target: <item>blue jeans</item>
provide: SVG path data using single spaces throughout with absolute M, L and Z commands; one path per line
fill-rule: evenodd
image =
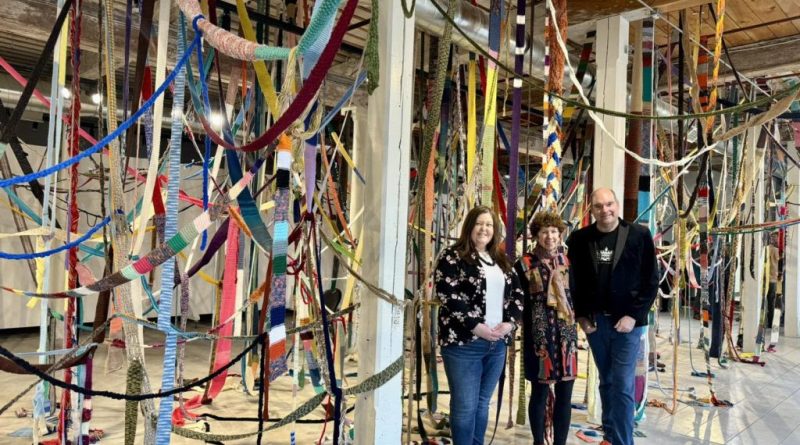
M 450 423 L 453 445 L 482 445 L 487 427 L 489 402 L 503 370 L 506 354 L 506 344 L 502 341 L 492 342 L 479 338 L 465 345 L 451 345 L 440 348 L 450 391 Z
M 608 316 L 597 314 L 596 319 L 597 330 L 587 336 L 598 371 L 599 379 L 599 389 L 602 405 L 602 422 L 605 439 L 609 441 L 614 445 L 634 445 L 633 436 L 635 403 L 634 399 L 636 359 L 643 327 L 638 327 L 627 333 L 618 333 L 614 328 L 614 324 Z

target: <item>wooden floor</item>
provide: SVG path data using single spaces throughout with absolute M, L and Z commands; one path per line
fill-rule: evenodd
M 670 415 L 661 408 L 647 407 L 646 418 L 637 429 L 646 436 L 635 441 L 640 444 L 728 444 L 741 445 L 800 444 L 800 339 L 781 338 L 777 352 L 763 355 L 768 364 L 764 367 L 731 362 L 729 369 L 720 369 L 716 362 L 712 362 L 717 396 L 735 403 L 733 408 L 699 407 L 679 401 L 676 415 Z M 230 377 L 224 392 L 210 405 L 197 411 L 227 416 L 256 416 L 257 399 L 243 392 L 238 378 Z M 91 427 L 103 429 L 106 435 L 101 443 L 122 444 L 123 432 L 124 402 L 95 397 Z M 694 341 L 680 344 L 678 374 L 680 400 L 691 402 L 691 393 L 701 398 L 708 395 L 707 379 L 691 376 L 690 347 L 697 344 L 698 323 L 692 322 Z M 667 373 L 650 374 L 650 398 L 669 402 L 671 395 L 671 350 L 667 320 L 662 320 L 665 324 L 657 339 L 661 360 L 668 365 Z M 291 377 L 285 376 L 276 381 L 270 391 L 270 417 L 281 417 L 314 394 L 309 383 L 293 400 L 291 393 Z M 322 436 L 329 438 L 332 432 L 330 423 L 323 435 L 321 424 L 295 424 L 267 433 L 263 444 L 288 444 L 291 430 L 295 431 L 298 444 L 313 444 Z M 31 397 L 30 393 L 0 417 L 0 444 L 29 444 L 31 439 L 13 438 L 8 434 L 31 426 L 31 418 L 16 418 L 14 410 L 22 407 L 30 409 Z M 531 444 L 532 440 L 528 425 L 517 425 L 510 429 L 505 429 L 509 406 L 504 402 L 495 445 Z M 186 377 L 201 377 L 208 373 L 209 345 L 196 341 L 187 345 Z M 125 373 L 121 371 L 109 375 L 104 372 L 105 348 L 100 348 L 95 359 L 95 388 L 124 392 Z M 4 374 L 0 380 L 0 406 L 34 381 L 30 376 Z M 0 344 L 16 352 L 35 350 L 38 334 L 0 335 Z M 225 422 L 208 420 L 213 433 L 239 433 L 258 429 L 256 422 Z M 148 349 L 146 354 L 147 366 L 151 379 L 157 386 L 161 376 L 162 349 Z M 576 427 L 588 428 L 585 411 L 574 409 L 572 420 Z M 577 403 L 583 402 L 586 380 L 578 379 L 572 399 Z M 692 358 L 697 369 L 703 369 L 702 352 L 692 348 Z M 447 394 L 439 397 L 440 411 L 447 411 L 449 402 Z M 320 406 L 305 419 L 323 419 L 324 413 Z M 151 332 L 146 335 L 146 343 L 161 342 L 160 336 Z M 173 435 L 172 443 L 180 444 L 197 442 Z M 225 444 L 253 444 L 256 439 L 250 438 Z M 568 444 L 586 443 L 574 436 L 574 428 Z M 137 443 L 142 443 L 143 431 L 140 418 Z M 446 379 L 440 372 L 441 389 L 447 389 Z M 358 379 L 350 374 L 347 386 L 357 383 Z M 355 372 L 355 363 L 347 364 L 347 373 Z M 203 330 L 203 325 L 193 325 L 189 330 Z M 242 372 L 237 365 L 230 371 L 237 375 Z M 587 354 L 581 354 L 582 370 Z M 660 383 L 666 395 L 657 388 Z

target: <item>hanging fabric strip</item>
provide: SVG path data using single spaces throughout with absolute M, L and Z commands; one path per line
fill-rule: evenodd
M 272 259 L 273 273 L 270 286 L 271 292 L 269 303 L 269 380 L 273 381 L 287 371 L 285 352 L 286 329 L 285 324 L 286 284 L 286 257 L 288 246 L 289 225 L 288 218 L 289 201 L 290 201 L 289 187 L 292 156 L 290 139 L 286 136 L 281 136 L 276 156 L 277 169 L 276 178 L 276 187 L 273 234 Z
M 170 239 L 178 233 L 178 192 L 180 181 L 180 174 L 181 144 L 183 132 L 183 127 L 181 119 L 173 119 L 172 123 L 169 153 L 169 182 L 167 187 L 166 216 L 164 235 L 166 239 Z M 161 276 L 161 291 L 158 324 L 160 329 L 165 330 L 171 327 L 173 296 L 173 286 L 175 275 L 175 261 L 169 259 L 163 266 Z M 174 387 L 177 346 L 177 337 L 172 333 L 167 333 L 166 340 L 161 387 L 162 391 L 169 391 Z M 156 436 L 156 445 L 169 445 L 171 432 L 173 399 L 171 396 L 160 399 Z M 175 82 L 175 88 L 173 94 L 172 116 L 183 115 L 185 82 L 185 67 L 181 67 Z M 185 50 L 185 40 L 180 35 L 177 45 L 177 58 L 183 58 Z M 159 30 L 159 33 L 168 33 L 168 26 Z
M 237 266 L 239 254 L 239 247 L 240 233 L 238 224 L 229 224 L 227 231 L 227 242 L 221 304 L 220 309 L 219 320 L 230 320 L 236 311 Z M 218 332 L 221 337 L 216 343 L 212 372 L 218 370 L 230 361 L 232 341 L 226 337 L 230 337 L 233 333 L 233 323 L 225 323 Z M 211 380 L 206 394 L 200 394 L 185 402 L 185 409 L 189 415 L 193 415 L 188 411 L 193 410 L 214 399 L 221 393 L 227 378 L 227 369 Z M 185 422 L 183 411 L 179 407 L 172 412 L 171 418 L 177 426 L 182 426 Z
M 304 168 L 306 191 L 306 212 L 313 212 L 313 196 L 315 192 L 317 163 L 316 165 L 317 153 L 317 148 L 319 144 L 319 136 L 315 131 L 314 134 L 305 141 L 303 154 L 304 162 Z M 313 40 L 303 56 L 302 67 L 302 75 L 304 83 L 308 78 L 312 69 L 316 64 L 325 48 L 325 44 L 329 38 L 332 30 L 333 22 L 329 21 L 322 29 L 318 37 Z M 320 113 L 322 109 L 316 111 L 316 107 L 322 107 L 322 103 L 315 103 L 306 118 L 305 125 L 306 131 L 311 130 L 312 119 L 315 115 L 315 111 Z M 322 10 L 323 3 L 315 3 L 312 19 L 316 16 L 324 14 Z M 320 132 L 324 132 L 324 128 L 320 128 Z
M 80 126 L 80 112 L 81 106 L 80 93 L 80 44 L 82 24 L 82 0 L 77 0 L 72 3 L 71 10 L 70 43 L 72 51 L 71 57 L 72 77 L 71 89 L 74 93 L 70 106 L 70 115 L 67 138 L 69 156 L 75 156 L 79 151 L 79 139 L 77 130 Z M 77 199 L 78 179 L 78 167 L 77 163 L 71 166 L 69 174 L 69 201 L 68 224 L 69 232 L 77 233 L 78 228 L 79 216 Z M 73 409 L 70 391 L 64 390 L 62 394 L 58 425 L 58 440 L 60 444 L 66 444 L 70 441 L 69 428 Z M 64 317 L 64 348 L 68 349 L 73 348 L 77 340 L 75 330 L 76 316 L 76 307 L 74 298 L 67 301 Z M 67 284 L 70 288 L 77 286 L 78 278 L 76 269 L 77 261 L 77 248 L 73 247 L 68 250 L 66 262 Z M 73 370 L 68 368 L 64 373 L 64 380 L 67 384 L 71 383 L 73 376 Z
M 0 55 L 0 66 L 8 72 L 23 88 L 27 85 L 27 81 Z M 55 107 L 55 102 L 51 103 L 51 101 L 42 95 L 38 89 L 34 89 L 33 94 L 40 103 L 46 107 L 50 108 Z M 202 206 L 201 201 L 190 196 L 181 189 L 180 194 L 181 200 L 196 206 Z M 137 170 L 130 166 L 126 168 L 126 173 L 130 175 L 140 182 L 146 182 L 146 176 L 141 175 Z M 93 145 L 97 145 L 98 141 L 81 128 L 78 133 L 84 140 Z M 6 110 L 0 104 L 0 120 L 4 121 L 8 118 L 3 116 Z M 166 180 L 165 176 L 159 176 L 159 180 L 164 184 Z M 63 116 L 60 120 L 66 123 L 68 120 L 68 116 Z M 31 189 L 35 196 L 37 187 L 32 186 Z M 108 156 L 108 149 L 104 148 L 102 153 Z M 12 139 L 10 143 L 13 149 L 16 142 Z M 30 170 L 29 168 L 22 168 L 24 172 Z M 53 163 L 48 161 L 48 167 Z M 53 124 L 55 125 L 56 120 L 52 120 Z M 45 184 L 47 179 L 45 176 Z M 59 92 L 62 89 L 58 88 Z M 23 167 L 21 163 L 20 167 Z
M 482 151 L 482 158 L 481 205 L 491 206 L 493 201 L 493 178 L 496 130 L 497 86 L 498 69 L 495 61 L 489 60 L 487 70 L 486 81 L 483 130 L 480 147 Z M 499 53 L 502 15 L 504 0 L 493 0 L 490 11 L 489 22 L 489 54 L 496 59 Z
M 476 81 L 476 62 L 472 56 L 468 63 L 467 88 L 467 119 L 466 170 L 467 184 L 472 184 L 472 177 L 475 172 L 477 151 L 477 138 L 476 134 L 477 128 Z M 474 201 L 474 188 L 470 187 L 467 190 L 466 196 L 470 209 Z
M 151 199 L 158 174 L 158 168 L 161 157 L 161 134 L 164 99 L 163 95 L 158 95 L 152 110 L 154 122 L 160 123 L 153 126 L 152 142 L 142 204 L 138 220 L 138 225 L 134 224 L 134 229 L 145 227 L 153 214 L 152 200 Z M 160 2 L 158 29 L 158 42 L 156 66 L 156 84 L 162 84 L 164 80 L 167 62 L 167 52 L 169 45 L 170 5 L 166 2 Z M 144 229 L 139 231 L 134 238 L 131 250 L 131 255 L 138 255 L 141 251 L 145 235 Z M 128 135 L 128 150 L 132 149 L 134 140 L 138 140 L 130 130 Z M 137 72 L 146 62 L 142 59 L 137 59 Z M 139 99 L 139 89 L 134 101 L 138 107 Z M 132 298 L 136 299 L 141 297 L 134 292 Z M 176 121 L 181 122 L 180 118 L 172 120 Z M 179 54 L 179 60 L 183 54 Z M 179 111 L 182 115 L 182 107 Z M 152 5 L 150 13 L 152 16 Z
M 256 244 L 264 253 L 271 252 L 272 239 L 265 224 L 262 220 L 255 201 L 249 189 L 245 187 L 237 198 L 241 213 Z M 210 107 L 208 99 L 207 83 L 202 70 L 199 75 L 203 93 L 202 102 L 197 96 L 192 76 L 189 76 L 190 91 L 195 110 L 200 115 L 210 113 Z M 235 152 L 226 149 L 225 157 L 231 181 L 236 182 L 240 181 L 243 176 L 241 164 Z M 233 144 L 233 136 L 238 130 L 237 126 L 229 131 L 226 117 L 224 136 L 227 143 Z M 198 52 L 198 63 L 201 67 L 203 60 L 202 53 Z M 185 21 L 181 19 L 181 25 L 183 30 Z M 202 109 L 197 105 L 202 104 Z
M 516 257 L 516 232 L 518 183 L 519 175 L 519 152 L 521 117 L 523 63 L 524 59 L 525 46 L 526 4 L 525 0 L 517 0 L 517 6 L 515 44 L 515 76 L 513 80 L 512 130 L 511 143 L 509 153 L 509 174 L 506 225 L 506 254 L 512 262 Z
M 276 60 L 287 59 L 292 50 L 296 50 L 300 55 L 304 55 L 309 48 L 328 24 L 335 18 L 341 0 L 321 0 L 320 13 L 314 15 L 305 32 L 295 48 L 272 47 L 265 45 L 261 45 L 238 36 L 214 25 L 203 16 L 200 6 L 196 0 L 177 0 L 177 4 L 185 15 L 194 22 L 197 21 L 197 26 L 205 35 L 211 45 L 224 54 L 233 58 L 246 61 L 263 60 Z M 345 16 L 343 12 L 340 21 Z M 344 20 L 349 23 L 350 18 Z
M 217 134 L 203 115 L 198 116 L 205 130 L 215 143 L 222 145 L 227 149 L 233 149 L 248 152 L 257 151 L 271 144 L 302 115 L 317 94 L 327 72 L 332 64 L 345 35 L 356 8 L 358 0 L 349 0 L 343 11 L 319 60 L 312 70 L 307 82 L 305 82 L 293 101 L 285 111 L 269 129 L 255 140 L 242 146 L 235 146 L 227 142 Z
M 151 252 L 130 264 L 121 266 L 116 272 L 90 285 L 58 292 L 40 293 L 20 290 L 2 286 L 1 289 L 20 295 L 44 298 L 80 298 L 120 286 L 148 273 L 181 251 L 217 218 L 223 209 L 218 205 L 197 216 L 192 222 L 181 228 L 179 232 Z M 252 180 L 259 169 L 264 165 L 264 161 L 261 159 L 256 162 L 242 179 L 231 187 L 227 195 L 227 199 L 235 199 Z
M 107 122 L 109 137 L 103 144 L 112 143 L 109 150 L 110 178 L 110 208 L 113 224 L 111 233 L 112 250 L 118 254 L 113 255 L 113 269 L 120 267 L 127 261 L 127 254 L 130 248 L 130 236 L 127 222 L 123 217 L 125 206 L 123 194 L 123 182 L 119 166 L 123 165 L 123 154 L 122 149 L 116 139 L 126 128 L 117 126 L 116 82 L 114 56 L 115 41 L 114 32 L 114 2 L 105 2 L 103 9 L 105 14 L 102 21 L 103 25 L 105 48 L 103 64 L 106 80 L 107 102 Z M 129 365 L 139 363 L 144 370 L 143 330 L 132 323 L 123 320 L 111 324 L 109 335 L 112 340 L 124 340 Z M 129 286 L 124 285 L 115 291 L 114 309 L 138 317 L 142 312 L 140 300 L 132 300 Z M 145 419 L 145 441 L 152 444 L 155 440 L 155 404 L 151 401 L 147 401 L 141 406 Z M 119 348 L 114 347 L 112 343 L 107 356 L 106 366 L 107 370 L 114 370 L 122 367 L 124 362 Z M 144 373 L 141 379 L 142 391 L 151 391 L 148 375 Z M 129 127 L 144 111 L 126 121 Z
M 179 70 L 175 69 L 170 74 L 162 85 L 155 91 L 154 96 L 126 121 L 121 124 L 99 141 L 93 146 L 80 152 L 80 154 L 57 164 L 34 173 L 0 180 L 0 187 L 6 187 L 31 181 L 51 174 L 68 167 L 98 152 L 111 142 L 116 140 L 122 132 L 128 128 L 135 122 L 153 105 L 155 98 L 161 95 L 176 77 Z M 183 67 L 187 61 L 190 51 L 187 50 L 183 57 L 176 63 L 176 68 Z M 190 49 L 192 49 L 199 44 L 199 37 L 196 37 L 192 42 Z
M 281 114 L 278 105 L 278 99 L 273 84 L 273 80 L 271 77 L 264 61 L 253 61 L 253 67 L 255 71 L 259 87 L 263 93 L 270 112 L 275 120 Z M 237 13 L 239 17 L 241 30 L 246 40 L 256 43 L 256 35 L 247 10 L 244 0 L 236 0 Z

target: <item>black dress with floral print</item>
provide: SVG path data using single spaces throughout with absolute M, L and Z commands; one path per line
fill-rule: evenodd
M 548 286 L 545 284 L 550 282 L 551 268 L 545 265 L 536 254 L 529 253 L 522 256 L 514 266 L 520 278 L 521 285 L 525 292 L 525 305 L 523 319 L 523 351 L 526 379 L 543 383 L 554 383 L 560 381 L 576 379 L 578 373 L 577 358 L 577 328 L 575 323 L 559 318 L 556 309 L 548 305 Z M 565 254 L 561 253 L 554 258 L 557 263 L 556 270 L 564 275 L 563 280 L 568 283 L 569 264 Z M 567 283 L 565 292 L 571 307 L 572 302 Z
M 444 250 L 440 256 L 434 275 L 435 295 L 441 303 L 438 319 L 439 337 L 439 346 L 464 345 L 478 338 L 472 332 L 476 325 L 485 321 L 486 280 L 484 270 L 480 267 L 477 254 L 472 254 L 472 263 L 461 259 L 455 249 L 451 247 Z M 504 274 L 506 283 L 504 292 L 503 311 L 503 321 L 512 323 L 516 327 L 520 320 L 522 313 L 524 296 L 516 272 L 512 269 Z

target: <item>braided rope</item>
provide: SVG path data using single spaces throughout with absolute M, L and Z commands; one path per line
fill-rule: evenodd
M 173 428 L 173 432 L 179 436 L 191 439 L 207 441 L 227 441 L 244 439 L 288 425 L 310 413 L 320 404 L 327 395 L 326 393 L 319 393 L 279 421 L 264 430 L 237 434 L 213 434 L 177 427 Z M 354 386 L 344 390 L 344 395 L 357 395 L 373 391 L 386 383 L 396 376 L 403 368 L 404 362 L 403 357 L 400 357 L 386 368 L 375 375 L 371 376 Z
M 73 98 L 71 102 L 67 139 L 70 156 L 75 156 L 79 151 L 79 137 L 76 128 L 80 128 L 80 112 L 81 108 L 80 91 L 80 49 L 82 14 L 82 0 L 77 0 L 72 3 L 71 10 L 71 19 L 70 36 L 72 51 L 71 59 L 72 69 L 72 79 L 71 88 L 73 92 Z M 79 172 L 77 162 L 71 166 L 69 174 L 69 232 L 77 232 L 80 214 L 78 210 L 77 193 Z M 58 441 L 66 444 L 69 440 L 69 428 L 68 423 L 73 410 L 70 391 L 63 391 L 61 401 L 58 424 Z M 75 339 L 76 307 L 74 300 L 69 300 L 64 315 L 64 348 L 73 348 Z M 78 262 L 77 249 L 74 247 L 69 249 L 67 256 L 67 269 L 68 285 L 72 287 L 76 286 L 78 281 L 76 266 Z M 71 383 L 73 376 L 73 371 L 65 368 L 64 377 L 66 382 Z
M 380 65 L 378 28 L 379 18 L 379 10 L 380 0 L 371 0 L 371 16 L 366 47 L 365 49 L 366 71 L 369 82 L 367 88 L 368 93 L 370 96 L 379 85 L 380 77 L 379 65 Z
M 133 445 L 135 442 L 138 411 L 138 401 L 128 400 L 125 404 L 124 433 L 124 441 L 125 445 Z M 140 394 L 142 391 L 142 382 L 144 371 L 141 361 L 134 361 L 129 366 L 127 372 L 126 394 Z
M 114 64 L 115 43 L 114 30 L 114 1 L 107 1 L 104 6 L 105 12 L 104 28 L 106 40 L 105 65 L 108 110 L 107 123 L 110 134 L 97 144 L 112 143 L 109 151 L 110 171 L 110 200 L 113 224 L 112 229 L 112 249 L 118 254 L 113 256 L 113 269 L 120 269 L 126 260 L 131 244 L 127 223 L 116 211 L 124 209 L 123 183 L 119 166 L 123 165 L 122 160 L 122 149 L 115 137 L 127 128 L 124 124 L 118 128 L 116 114 L 116 80 Z M 138 362 L 144 367 L 144 355 L 141 345 L 138 329 L 134 324 L 123 320 L 122 325 L 129 365 Z M 116 290 L 115 301 L 118 307 L 123 313 L 136 314 L 128 285 L 123 285 Z M 155 443 L 155 430 L 154 426 L 155 404 L 150 401 L 141 405 L 146 418 L 145 425 L 145 442 Z M 144 104 L 140 110 L 128 119 L 128 128 L 149 107 Z M 149 393 L 151 387 L 146 371 L 143 375 L 142 390 Z M 166 83 L 154 97 L 160 95 L 166 88 Z M 89 149 L 81 154 L 88 153 Z

